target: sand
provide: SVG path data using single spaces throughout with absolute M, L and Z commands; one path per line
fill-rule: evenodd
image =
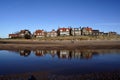
M 33 50 L 38 49 L 44 49 L 42 50 L 47 49 L 57 49 L 55 50 L 60 49 L 120 49 L 120 40 L 91 40 L 75 41 L 69 41 L 71 40 L 65 41 L 45 41 L 29 40 L 0 40 L 0 50 L 4 50 L 15 49 L 29 49 Z

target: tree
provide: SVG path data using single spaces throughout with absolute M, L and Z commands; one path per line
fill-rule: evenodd
M 24 38 L 27 39 L 31 39 L 31 35 L 27 34 L 25 34 Z

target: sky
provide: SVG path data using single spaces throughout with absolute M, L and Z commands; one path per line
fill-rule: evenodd
M 94 28 L 92 29 L 97 29 L 104 32 L 114 31 L 120 34 L 120 0 L 0 0 L 0 38 L 7 38 L 8 36 L 8 34 L 17 32 L 21 30 L 27 29 L 31 31 L 32 33 L 36 30 L 39 29 L 43 29 L 46 31 L 50 31 L 53 29 L 57 30 L 59 26 L 60 27 L 67 27 L 71 26 L 72 27 L 77 27 L 75 28 L 82 26 L 82 27 L 87 26 Z

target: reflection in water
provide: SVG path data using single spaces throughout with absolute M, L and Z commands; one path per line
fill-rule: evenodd
M 47 55 L 45 54 L 50 54 L 52 58 L 53 56 L 53 59 L 56 55 L 59 59 L 75 59 L 73 58 L 78 59 L 91 59 L 93 55 L 98 55 L 98 52 L 96 52 L 89 50 L 34 50 L 33 53 L 37 56 L 42 56 L 40 57 Z M 20 56 L 25 56 L 25 57 L 29 56 L 32 51 L 27 49 L 23 50 L 19 50 L 18 52 L 20 53 Z
M 27 49 L 23 50 L 20 50 L 20 56 L 25 56 L 26 57 L 30 55 L 31 51 Z
M 9 50 L 11 51 L 1 50 L 0 53 L 0 74 L 6 74 L 28 72 L 45 71 L 50 71 L 57 74 L 74 74 L 83 73 L 96 72 L 107 71 L 111 71 L 120 70 L 120 50 L 110 50 L 108 49 L 104 50 L 100 49 L 96 50 L 42 50 L 38 49 L 34 50 L 25 49 L 23 50 Z M 23 57 L 24 56 L 26 57 Z
M 26 57 L 30 55 L 32 51 L 34 55 L 35 54 L 37 56 L 41 57 L 46 55 L 47 54 L 51 55 L 52 59 L 53 58 L 56 56 L 60 59 L 90 59 L 94 56 L 96 55 L 110 53 L 108 54 L 116 52 L 119 53 L 120 51 L 118 50 L 103 50 L 105 49 L 101 50 L 42 50 L 36 49 L 38 50 L 32 50 L 34 51 L 27 49 L 23 50 L 18 50 L 16 51 L 15 49 L 15 52 L 19 52 L 20 56 L 25 56 Z M 13 49 L 12 51 L 14 51 Z
M 34 55 L 39 56 L 44 56 L 45 54 L 43 50 L 37 50 L 33 52 L 36 54 Z

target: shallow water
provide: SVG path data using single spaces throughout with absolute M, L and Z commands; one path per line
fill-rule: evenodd
M 78 74 L 82 73 L 83 74 L 85 73 L 100 72 L 116 71 L 120 70 L 120 50 L 106 50 L 100 49 L 102 50 L 33 50 L 0 50 L 0 75 L 7 74 L 25 73 L 36 72 L 46 71 L 49 72 L 56 74 L 62 74 L 66 75 L 71 74 Z

